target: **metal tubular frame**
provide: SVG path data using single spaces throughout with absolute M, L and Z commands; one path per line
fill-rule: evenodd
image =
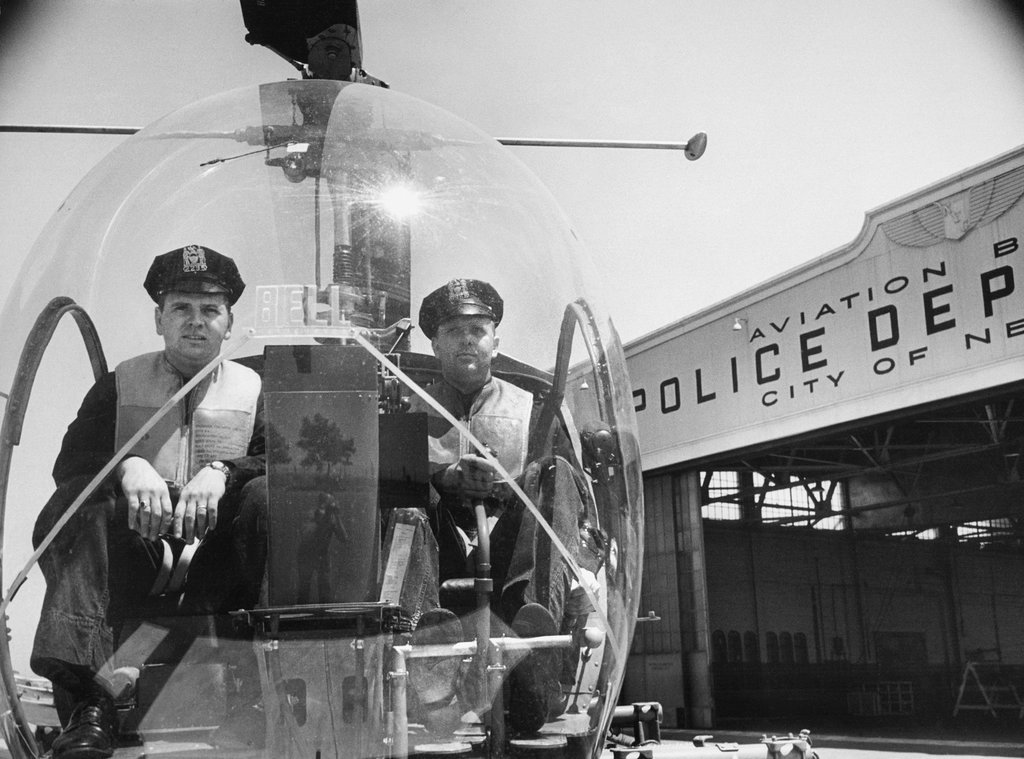
M 92 321 L 85 310 L 69 297 L 61 296 L 51 300 L 40 313 L 30 332 L 22 351 L 0 429 L 0 546 L 3 545 L 7 492 L 14 447 L 20 443 L 25 413 L 37 373 L 46 349 L 62 318 L 70 313 L 76 322 L 84 342 L 94 376 L 97 380 L 107 372 L 107 366 L 98 334 Z M 8 635 L 0 636 L 0 680 L 9 706 L 0 717 L 9 749 L 17 759 L 38 756 L 38 746 L 18 697 L 11 656 Z M 0 567 L 0 587 L 2 587 L 2 567 Z M 9 724 L 13 717 L 14 725 Z M 2 621 L 6 627 L 5 616 Z

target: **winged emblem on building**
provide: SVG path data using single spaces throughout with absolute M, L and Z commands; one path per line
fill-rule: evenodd
M 911 247 L 928 247 L 946 239 L 959 240 L 975 227 L 983 225 L 999 217 L 1015 204 L 1024 194 L 1024 165 L 991 179 L 880 224 L 887 238 L 898 244 Z

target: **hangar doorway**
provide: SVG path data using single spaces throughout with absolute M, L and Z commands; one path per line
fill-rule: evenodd
M 662 621 L 637 626 L 632 677 L 678 665 L 687 670 L 679 687 L 659 680 L 667 720 L 681 726 L 707 722 L 709 706 L 716 725 L 751 717 L 835 716 L 928 719 L 951 716 L 967 662 L 984 661 L 1024 685 L 1024 486 L 1020 477 L 1024 448 L 1024 384 L 904 412 L 900 415 L 702 462 L 687 470 L 650 473 L 647 478 L 648 552 L 642 610 L 657 609 Z M 694 501 L 700 513 L 701 547 L 692 547 Z M 706 661 L 708 676 L 692 671 Z
M 1024 683 L 1024 486 L 1021 481 L 1021 455 L 1024 451 L 1024 391 L 1019 387 L 908 412 L 902 416 L 716 463 L 701 478 L 709 595 L 712 670 L 717 717 L 722 718 L 784 710 L 833 715 L 934 718 L 952 715 L 966 662 L 977 659 L 1000 665 L 1007 680 Z M 736 632 L 745 643 L 737 652 Z

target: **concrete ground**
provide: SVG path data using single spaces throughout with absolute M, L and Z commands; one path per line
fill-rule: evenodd
M 691 741 L 694 735 L 711 734 L 720 742 L 758 743 L 765 733 L 783 735 L 809 728 L 813 747 L 822 759 L 849 759 L 898 755 L 902 759 L 940 755 L 950 757 L 1024 757 L 1024 719 L 977 714 L 937 724 L 921 724 L 896 720 L 858 723 L 851 721 L 811 724 L 766 724 L 755 729 L 753 724 L 737 725 L 706 730 L 687 730 L 665 729 L 661 731 L 663 740 Z

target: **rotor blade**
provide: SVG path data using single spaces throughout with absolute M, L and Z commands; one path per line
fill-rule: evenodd
M 701 131 L 686 142 L 647 141 L 619 140 L 583 140 L 561 139 L 505 138 L 498 138 L 499 143 L 509 146 L 544 147 L 624 148 L 631 149 L 679 150 L 685 151 L 688 160 L 695 160 L 702 155 L 706 147 L 707 135 Z
M 60 125 L 8 125 L 0 124 L 0 132 L 15 133 L 50 133 L 132 135 L 139 131 L 139 128 L 133 127 L 94 126 Z
M 681 150 L 687 152 L 687 157 L 694 160 L 702 154 L 706 136 L 702 132 L 687 142 L 614 140 L 589 140 L 522 138 L 497 138 L 498 142 L 506 146 L 527 147 L 564 147 Z M 0 133 L 46 133 L 132 135 L 140 130 L 136 127 L 90 126 L 68 125 L 8 125 L 0 124 Z M 237 137 L 236 133 L 178 133 L 174 137 Z
M 592 140 L 550 139 L 518 138 L 496 138 L 501 144 L 509 146 L 542 147 L 570 147 L 603 148 L 661 149 L 686 150 L 688 143 L 667 142 Z

